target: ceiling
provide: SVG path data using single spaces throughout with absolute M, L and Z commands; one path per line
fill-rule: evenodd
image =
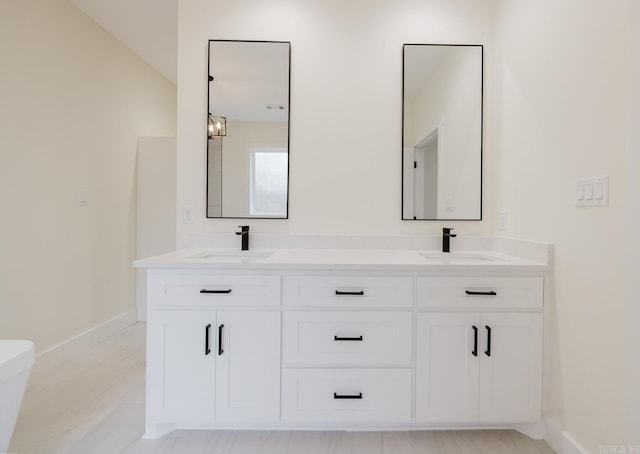
M 177 77 L 177 6 L 178 0 L 68 0 L 136 54 L 165 77 L 175 84 Z
M 256 122 L 286 122 L 288 118 L 289 90 L 289 44 L 274 42 L 211 41 L 210 46 L 209 71 L 214 80 L 209 83 L 209 112 L 224 116 L 231 121 Z

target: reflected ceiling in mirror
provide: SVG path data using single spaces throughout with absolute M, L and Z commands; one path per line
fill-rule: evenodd
M 482 154 L 483 94 L 483 45 L 403 44 L 403 67 L 402 220 L 480 220 L 482 216 Z
M 290 60 L 290 42 L 258 41 L 209 40 L 207 144 L 207 218 L 288 218 L 288 205 Z

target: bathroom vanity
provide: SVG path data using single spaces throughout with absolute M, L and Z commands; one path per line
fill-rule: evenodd
M 514 427 L 535 437 L 541 418 L 544 281 L 551 262 L 529 260 L 489 251 L 442 253 L 433 251 L 349 249 L 295 249 L 238 251 L 219 249 L 190 249 L 135 262 L 137 267 L 148 268 L 146 438 L 155 438 L 177 428 L 418 429 L 440 427 Z

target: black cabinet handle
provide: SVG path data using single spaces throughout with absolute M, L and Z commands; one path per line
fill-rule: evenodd
M 210 332 L 211 324 L 207 324 L 205 328 L 205 356 L 210 354 Z
M 472 355 L 475 357 L 477 357 L 478 339 L 478 328 L 475 326 L 473 326 L 474 336 L 474 349 L 473 347 Z
M 335 295 L 343 295 L 360 296 L 364 296 L 364 292 L 363 290 L 359 291 L 343 291 L 335 290 Z
M 485 327 L 487 331 L 487 349 L 485 352 L 486 356 L 491 356 L 491 327 L 487 326 L 485 326 Z
M 222 343 L 223 333 L 224 324 L 221 324 L 218 329 L 218 354 L 219 356 L 223 354 L 223 352 L 224 352 Z
M 475 296 L 495 296 L 498 294 L 494 291 L 473 291 L 467 290 L 464 292 L 468 295 Z
M 344 337 L 334 336 L 334 341 L 363 341 L 363 337 L 362 335 L 358 337 Z
M 360 393 L 356 395 L 340 395 L 334 392 L 334 399 L 363 399 L 363 397 L 362 393 Z
M 232 291 L 232 289 L 220 290 L 213 290 L 201 289 L 200 292 L 202 294 L 230 294 Z

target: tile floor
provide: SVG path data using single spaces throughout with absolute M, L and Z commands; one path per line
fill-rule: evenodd
M 144 419 L 145 324 L 136 324 L 92 347 L 79 348 L 68 354 L 52 353 L 38 359 L 33 370 L 10 448 L 10 453 L 137 454 L 157 453 L 282 454 L 376 454 L 380 453 L 407 454 L 463 454 L 467 453 L 496 454 L 552 454 L 553 452 L 544 442 L 533 440 L 513 430 L 379 432 L 243 431 L 177 431 L 155 440 L 142 440 Z

